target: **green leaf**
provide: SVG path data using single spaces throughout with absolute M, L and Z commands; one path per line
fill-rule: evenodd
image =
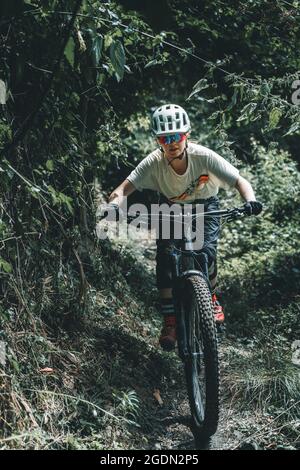
M 269 114 L 269 127 L 270 129 L 274 129 L 277 125 L 282 115 L 282 111 L 278 108 L 273 108 Z
M 288 132 L 283 135 L 284 136 L 290 135 L 294 133 L 295 132 L 300 129 L 300 123 L 298 122 L 294 123 L 289 129 Z
M 59 197 L 57 191 L 50 185 L 49 184 L 47 188 L 50 194 L 52 199 L 52 203 L 55 205 L 59 203 Z
M 269 82 L 264 81 L 261 85 L 260 89 L 260 93 L 264 96 L 268 95 L 269 94 L 271 89 L 269 84 L 267 83 Z
M 53 160 L 47 160 L 46 165 L 46 167 L 49 171 L 53 171 L 54 169 L 54 167 Z
M 92 57 L 94 66 L 97 67 L 99 64 L 103 47 L 103 37 L 99 35 L 93 38 L 92 47 Z
M 210 120 L 217 120 L 215 119 L 219 118 L 220 113 L 222 116 L 223 112 L 224 111 L 216 111 L 207 118 Z
M 6 261 L 2 258 L 0 258 L 0 270 L 2 270 L 7 273 L 11 273 L 12 272 L 12 268 L 11 264 Z
M 32 6 L 36 7 L 37 8 L 39 7 L 38 3 L 31 0 L 24 0 L 24 3 L 29 5 Z M 52 7 L 53 9 L 53 6 Z
M 75 45 L 74 38 L 70 37 L 65 48 L 64 53 L 68 61 L 73 68 L 74 68 L 75 47 Z
M 112 18 L 115 20 L 119 20 L 119 16 L 114 12 L 112 10 L 106 9 L 106 11 L 109 15 L 111 19 Z
M 200 79 L 193 87 L 193 89 L 190 95 L 188 96 L 187 100 L 190 100 L 192 96 L 193 96 L 198 93 L 204 89 L 208 88 L 209 86 L 206 79 Z
M 152 60 L 146 64 L 144 68 L 146 68 L 151 67 L 160 63 L 157 59 L 154 59 Z
M 119 40 L 115 40 L 117 41 L 113 41 L 110 47 L 110 56 L 113 67 L 115 71 L 116 75 L 118 81 L 122 80 L 124 75 L 125 59 L 125 53 L 124 48 L 122 44 Z
M 32 196 L 36 199 L 39 199 L 39 195 L 38 195 L 40 191 L 40 188 L 32 186 L 28 186 L 27 189 Z
M 251 102 L 250 102 L 243 108 L 241 112 L 241 116 L 237 119 L 237 122 L 239 122 L 244 120 L 250 117 L 253 113 L 257 106 L 257 103 Z
M 73 199 L 65 194 L 60 192 L 58 196 L 59 197 L 59 201 L 66 206 L 71 215 L 73 215 L 74 211 L 72 205 Z
M 5 105 L 6 103 L 6 86 L 4 82 L 5 81 L 0 80 L 0 104 Z
M 20 371 L 19 363 L 14 359 L 11 359 L 11 364 L 17 373 L 18 372 Z
M 228 107 L 227 110 L 230 110 L 236 105 L 237 101 L 238 94 L 239 90 L 236 88 L 235 87 L 234 91 L 231 101 L 231 102 Z
M 104 47 L 106 51 L 112 44 L 113 42 L 113 39 L 111 35 L 107 34 L 106 36 L 105 34 L 104 43 Z

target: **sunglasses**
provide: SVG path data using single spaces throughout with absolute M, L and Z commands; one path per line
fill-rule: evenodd
M 176 134 L 160 136 L 158 138 L 159 143 L 162 144 L 170 144 L 174 142 L 177 143 L 181 142 L 184 140 L 186 140 L 186 134 L 182 133 L 176 133 Z

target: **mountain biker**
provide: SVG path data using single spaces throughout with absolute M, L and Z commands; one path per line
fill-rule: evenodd
M 256 200 L 252 185 L 240 175 L 238 169 L 231 164 L 218 154 L 206 147 L 188 141 L 191 128 L 189 117 L 183 108 L 174 104 L 167 104 L 157 108 L 152 117 L 152 129 L 159 147 L 144 158 L 122 183 L 109 195 L 108 204 L 102 211 L 109 207 L 119 208 L 127 197 L 136 190 L 149 189 L 157 191 L 161 194 L 163 201 L 170 204 L 203 203 L 205 211 L 218 210 L 219 204 L 217 195 L 219 188 L 227 189 L 236 188 L 245 202 L 246 215 L 258 215 L 262 209 L 262 204 Z M 160 295 L 161 310 L 164 320 L 159 342 L 163 349 L 169 350 L 175 348 L 176 338 L 176 320 L 171 287 L 172 283 L 170 267 L 168 261 L 167 248 L 170 240 L 157 239 L 156 269 L 157 285 Z M 209 264 L 209 275 L 212 291 L 212 301 L 216 323 L 224 323 L 224 314 L 223 309 L 216 297 L 217 271 L 216 255 L 220 227 L 219 218 L 212 216 L 204 219 L 204 234 L 205 246 L 203 250 L 207 253 Z

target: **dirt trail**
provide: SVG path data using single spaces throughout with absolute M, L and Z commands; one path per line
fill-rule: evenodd
M 251 448 L 255 448 L 255 443 L 248 439 L 253 433 L 255 427 L 256 417 L 248 411 L 240 411 L 229 399 L 221 399 L 220 415 L 219 424 L 217 432 L 211 439 L 208 446 L 204 446 L 196 447 L 193 435 L 189 426 L 190 420 L 190 411 L 184 377 L 182 370 L 181 379 L 176 378 L 166 389 L 161 391 L 161 397 L 163 401 L 163 406 L 151 404 L 152 426 L 151 436 L 148 435 L 148 449 L 174 449 L 187 450 L 208 448 L 212 450 L 221 450 L 242 448 L 248 444 Z M 221 382 L 221 397 L 225 395 L 224 385 Z M 219 354 L 222 356 L 222 346 Z

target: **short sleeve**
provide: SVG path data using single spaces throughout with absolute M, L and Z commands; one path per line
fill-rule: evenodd
M 135 187 L 136 189 L 140 190 L 146 189 L 157 190 L 157 186 L 155 183 L 155 176 L 156 163 L 151 154 L 139 163 L 135 169 L 131 172 L 127 178 Z
M 236 183 L 239 176 L 239 170 L 230 163 L 224 158 L 215 152 L 209 149 L 207 156 L 207 161 L 208 171 L 212 173 L 219 181 L 220 187 L 224 189 L 228 189 L 235 186 Z

